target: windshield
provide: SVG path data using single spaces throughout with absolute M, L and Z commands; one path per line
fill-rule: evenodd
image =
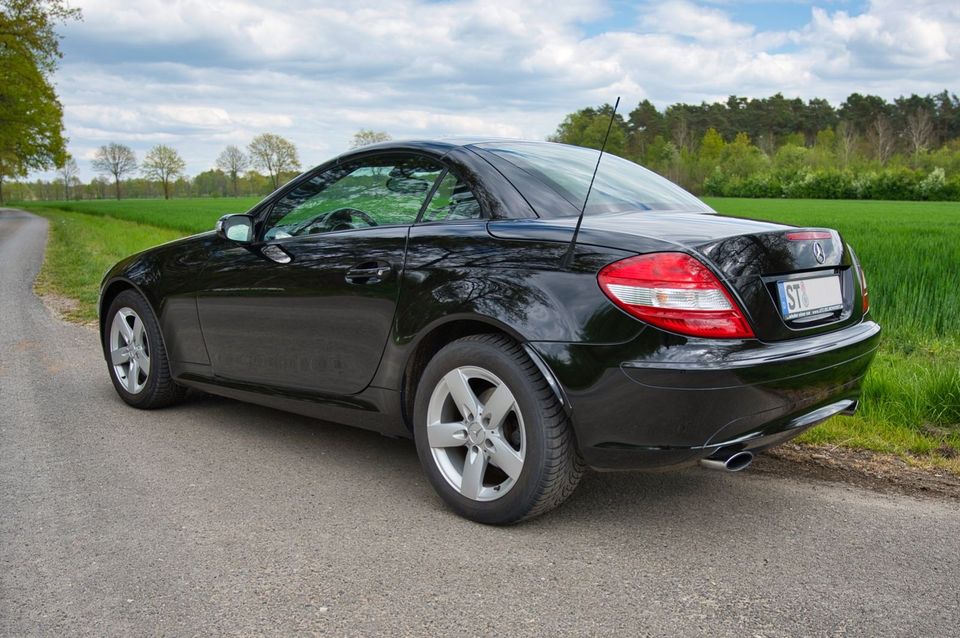
M 605 153 L 601 161 L 585 213 L 593 214 L 642 210 L 661 211 L 712 212 L 703 202 L 666 179 L 632 162 Z M 527 142 L 491 142 L 476 145 L 495 154 L 537 178 L 554 190 L 579 210 L 583 205 L 598 157 L 598 150 L 553 143 Z

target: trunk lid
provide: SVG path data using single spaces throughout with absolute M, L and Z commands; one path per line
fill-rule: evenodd
M 767 222 L 696 213 L 639 212 L 590 216 L 583 218 L 578 244 L 603 246 L 642 253 L 679 250 L 693 254 L 714 269 L 739 302 L 759 339 L 769 341 L 789 339 L 837 329 L 858 322 L 862 317 L 859 288 L 850 253 L 837 231 L 820 228 L 800 228 Z M 576 223 L 576 218 L 515 220 L 491 222 L 488 227 L 492 235 L 507 238 L 531 238 L 569 241 Z M 794 308 L 801 295 L 806 298 L 808 289 L 813 308 L 806 311 Z M 823 295 L 829 296 L 829 306 L 818 305 Z M 818 292 L 822 288 L 829 288 L 829 292 Z

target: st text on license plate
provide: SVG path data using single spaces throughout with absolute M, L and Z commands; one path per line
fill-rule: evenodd
M 781 313 L 784 319 L 792 320 L 835 311 L 842 308 L 843 303 L 839 277 L 833 275 L 804 279 L 799 279 L 777 282 Z

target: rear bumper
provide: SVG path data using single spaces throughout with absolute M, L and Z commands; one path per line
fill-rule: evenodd
M 875 322 L 867 321 L 835 332 L 802 339 L 766 344 L 755 340 L 745 341 L 687 339 L 647 329 L 632 343 L 612 345 L 530 343 L 554 373 L 563 391 L 584 460 L 595 469 L 650 469 L 688 464 L 721 450 L 759 450 L 783 442 L 835 414 L 850 413 L 856 409 L 863 378 L 879 344 L 880 328 Z

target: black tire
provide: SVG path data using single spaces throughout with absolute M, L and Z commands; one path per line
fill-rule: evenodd
M 130 289 L 119 293 L 110 305 L 105 317 L 102 343 L 109 374 L 115 389 L 123 401 L 132 406 L 141 409 L 154 409 L 169 406 L 182 401 L 188 390 L 172 380 L 162 335 L 155 315 L 149 303 L 135 290 Z M 125 308 L 132 309 L 143 323 L 145 338 L 150 364 L 142 389 L 135 393 L 128 390 L 124 382 L 119 376 L 111 360 L 110 346 L 111 328 L 117 313 Z
M 519 344 L 504 335 L 484 334 L 466 337 L 452 342 L 439 351 L 428 364 L 422 376 L 416 393 L 414 434 L 419 458 L 431 484 L 448 506 L 459 515 L 484 524 L 507 525 L 540 515 L 560 505 L 572 494 L 584 472 L 584 465 L 578 451 L 572 427 L 563 407 L 534 363 Z M 510 490 L 493 501 L 480 501 L 465 497 L 445 479 L 432 453 L 427 434 L 427 413 L 432 394 L 447 373 L 463 366 L 478 366 L 491 372 L 506 384 L 516 399 L 516 405 L 522 414 L 526 436 L 526 452 L 521 470 Z

